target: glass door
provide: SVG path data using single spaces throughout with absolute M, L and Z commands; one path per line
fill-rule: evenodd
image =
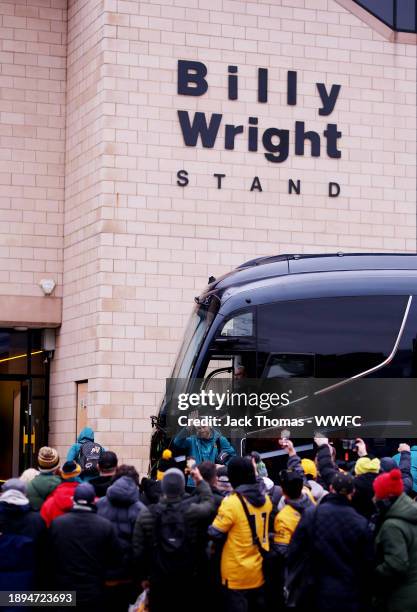
M 33 330 L 17 331 L 13 329 L 0 329 L 0 481 L 20 474 L 24 469 L 35 465 L 38 449 L 47 443 L 48 427 L 49 354 L 42 349 L 42 330 Z

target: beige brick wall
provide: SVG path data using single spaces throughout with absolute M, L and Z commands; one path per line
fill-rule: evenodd
M 68 41 L 65 230 L 63 297 L 63 321 L 52 371 L 51 440 L 64 451 L 75 435 L 75 381 L 89 379 L 89 417 L 100 441 L 142 470 L 146 468 L 151 415 L 156 411 L 194 296 L 201 291 L 211 273 L 216 276 L 255 256 L 283 252 L 312 252 L 342 250 L 416 250 L 415 140 L 416 114 L 415 70 L 416 46 L 390 43 L 332 0 L 277 0 L 248 2 L 229 0 L 165 0 L 158 2 L 110 0 L 70 0 L 68 8 Z M 322 133 L 327 122 L 337 123 L 342 133 L 340 160 L 293 155 L 280 165 L 268 162 L 261 151 L 249 154 L 244 140 L 238 138 L 235 151 L 226 151 L 221 137 L 213 149 L 185 147 L 177 118 L 177 109 L 224 113 L 224 122 L 247 125 L 248 116 L 258 116 L 260 129 L 274 126 L 293 130 L 295 120 L 306 121 L 306 128 Z M 209 90 L 202 98 L 176 95 L 178 59 L 202 60 L 208 67 Z M 319 117 L 315 82 L 343 85 L 334 111 L 330 117 Z M 269 104 L 256 103 L 256 68 L 265 66 L 270 72 Z M 227 65 L 239 65 L 240 95 L 237 101 L 227 100 Z M 298 71 L 298 106 L 286 105 L 286 70 Z M 190 185 L 183 189 L 176 184 L 176 172 L 184 167 L 190 172 Z M 327 181 L 339 181 L 343 193 L 337 198 L 327 198 Z M 302 179 L 302 196 L 288 195 L 288 181 Z M 263 193 L 248 191 L 255 174 L 262 180 Z M 215 171 L 226 174 L 223 190 L 216 190 Z
M 66 49 L 66 0 L 1 0 L 0 5 L 0 306 L 2 296 L 44 296 L 38 284 L 42 277 L 54 278 L 58 285 L 54 295 L 60 296 L 62 289 L 62 267 L 64 176 L 65 83 Z
M 66 452 L 68 444 L 74 441 L 76 422 L 76 381 L 89 379 L 90 416 L 95 417 L 95 382 L 100 375 L 101 309 L 101 300 L 108 292 L 102 281 L 102 247 L 106 240 L 101 219 L 101 169 L 103 157 L 102 78 L 103 54 L 102 48 L 103 20 L 102 2 L 98 0 L 68 1 L 67 103 L 66 130 L 64 265 L 63 284 L 63 321 L 57 340 L 57 349 L 51 372 L 51 441 L 58 445 L 62 454 Z

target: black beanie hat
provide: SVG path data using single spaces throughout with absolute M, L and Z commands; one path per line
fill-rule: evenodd
M 354 489 L 354 479 L 352 475 L 347 473 L 337 472 L 333 477 L 331 484 L 334 490 L 338 494 L 343 495 L 347 495 L 353 493 Z
M 252 484 L 256 483 L 256 476 L 252 462 L 248 457 L 232 457 L 228 463 L 227 468 L 228 476 L 231 484 L 234 489 L 241 485 Z

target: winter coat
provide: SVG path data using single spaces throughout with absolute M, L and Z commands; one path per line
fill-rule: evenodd
M 131 571 L 132 555 L 132 537 L 134 528 L 138 515 L 145 507 L 143 503 L 139 501 L 139 490 L 133 479 L 127 476 L 123 476 L 119 478 L 108 488 L 106 496 L 97 501 L 97 511 L 98 515 L 108 519 L 114 525 L 119 542 L 123 551 L 123 563 L 117 574 L 114 578 L 118 577 Z
M 352 501 L 352 506 L 361 514 L 369 520 L 376 510 L 373 502 L 374 493 L 373 488 L 373 482 L 378 474 L 368 472 L 354 477 L 355 492 Z M 318 448 L 317 457 L 318 469 L 325 488 L 329 489 L 334 475 L 340 471 L 332 459 L 330 449 L 327 444 Z
M 226 496 L 225 493 L 220 490 L 216 487 L 211 487 L 212 492 L 214 497 L 215 508 L 214 515 L 216 514 L 218 509 L 224 498 Z
M 401 453 L 397 453 L 393 458 L 395 462 L 398 466 L 401 472 L 404 486 L 404 492 L 408 494 L 412 491 L 417 492 L 417 446 L 412 446 L 410 451 L 402 451 Z
M 372 562 L 372 538 L 366 519 L 357 512 L 345 496 L 328 493 L 316 507 L 305 511 L 290 543 L 287 556 L 287 566 L 289 575 L 297 568 L 300 559 L 309 551 L 315 586 L 310 603 L 311 609 L 323 612 L 357 612 L 368 611 L 366 589 Z
M 196 558 L 203 554 L 206 543 L 206 531 L 214 509 L 214 496 L 207 482 L 203 481 L 196 486 L 195 495 L 172 499 L 161 496 L 157 506 L 167 507 L 168 504 L 181 504 L 184 510 L 188 538 Z M 136 522 L 132 538 L 134 557 L 138 566 L 139 578 L 143 579 L 149 577 L 156 579 L 153 555 L 155 538 L 155 516 L 150 506 L 143 509 L 140 513 Z
M 66 461 L 74 461 L 78 462 L 81 447 L 85 442 L 90 441 L 94 442 L 94 432 L 91 427 L 86 427 L 82 429 L 79 435 L 76 443 L 72 444 L 67 454 Z
M 376 509 L 373 500 L 374 494 L 373 483 L 378 474 L 368 472 L 354 477 L 354 485 L 355 489 L 352 501 L 352 506 L 363 516 L 369 520 L 375 512 Z
M 94 431 L 89 427 L 83 428 L 78 437 L 77 442 L 72 445 L 69 450 L 67 454 L 67 461 L 75 461 L 80 464 L 80 455 L 81 449 L 84 443 L 89 442 L 94 442 Z M 81 476 L 82 481 L 90 482 L 93 478 L 97 478 L 99 475 L 98 469 L 92 469 L 91 471 L 85 472 L 83 469 Z M 105 450 L 103 447 L 103 451 Z
M 105 496 L 109 487 L 112 483 L 113 476 L 99 476 L 92 478 L 89 482 L 94 488 L 97 497 L 101 498 Z
M 46 524 L 49 527 L 54 519 L 73 508 L 73 497 L 75 489 L 80 483 L 78 481 L 72 480 L 67 482 L 62 482 L 52 493 L 42 505 L 40 513 Z
M 317 466 L 319 474 L 319 481 L 325 489 L 329 490 L 330 485 L 334 476 L 339 470 L 335 464 L 332 458 L 331 452 L 329 446 L 326 444 L 319 447 L 316 454 Z
M 219 449 L 228 453 L 230 457 L 236 455 L 236 451 L 226 437 L 222 436 L 219 432 L 214 430 L 211 437 L 207 439 L 200 438 L 195 435 L 187 436 L 187 430 L 182 429 L 174 439 L 173 443 L 176 448 L 185 452 L 186 455 L 193 457 L 198 465 L 204 461 L 209 461 L 215 464 L 219 453 Z
M 46 526 L 39 513 L 32 510 L 27 497 L 19 491 L 10 490 L 0 495 L 0 591 L 21 590 L 30 590 L 36 588 L 41 588 L 41 572 L 42 568 L 41 555 L 45 544 Z
M 31 507 L 35 510 L 39 511 L 42 505 L 47 498 L 62 482 L 61 478 L 51 473 L 45 474 L 41 473 L 28 483 L 27 484 L 27 494 Z
M 91 610 L 104 609 L 102 601 L 107 570 L 119 565 L 122 559 L 122 551 L 113 525 L 106 519 L 98 515 L 92 509 L 83 507 L 79 508 L 75 507 L 70 511 L 57 518 L 53 521 L 49 531 L 50 538 L 51 554 L 50 566 L 54 573 L 53 585 L 55 590 L 77 592 L 77 605 L 91 606 Z
M 376 573 L 379 584 L 377 590 L 380 599 L 378 610 L 390 612 L 417 612 L 417 504 L 410 499 L 406 494 L 402 494 L 387 511 L 383 518 L 382 525 L 376 537 L 376 556 L 377 560 Z

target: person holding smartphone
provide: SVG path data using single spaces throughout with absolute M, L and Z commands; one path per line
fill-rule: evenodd
M 200 426 L 193 428 L 183 428 L 173 440 L 173 445 L 177 450 L 185 452 L 186 456 L 193 458 L 197 466 L 205 461 L 209 461 L 218 465 L 227 465 L 232 456 L 236 456 L 236 451 L 225 436 L 221 435 L 218 431 L 209 427 Z M 187 483 L 187 487 L 195 487 L 193 479 L 189 477 Z

